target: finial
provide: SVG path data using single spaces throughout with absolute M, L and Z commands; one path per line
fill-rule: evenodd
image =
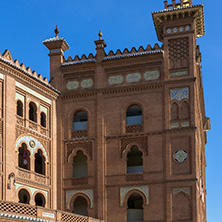
M 102 37 L 103 35 L 100 29 L 98 36 L 99 36 L 99 40 L 102 40 Z
M 59 33 L 58 26 L 58 25 L 56 25 L 56 29 L 54 31 L 56 35 L 57 38 Z

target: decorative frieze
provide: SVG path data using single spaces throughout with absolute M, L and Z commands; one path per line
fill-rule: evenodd
M 189 99 L 189 89 L 187 88 L 181 88 L 177 89 L 172 89 L 171 92 L 171 101 L 175 99 L 176 100 L 180 101 L 185 98 L 188 99 Z
M 190 27 L 188 24 L 187 26 L 183 26 L 177 27 L 167 28 L 166 33 L 169 34 L 182 32 L 186 31 L 190 31 Z
M 121 187 L 120 190 L 120 205 L 122 208 L 124 200 L 124 199 L 127 193 L 133 190 L 136 190 L 142 192 L 146 198 L 146 203 L 144 204 L 148 205 L 149 203 L 149 187 L 147 186 L 134 186 L 130 187 Z
M 189 75 L 188 70 L 184 70 L 186 71 L 182 71 L 170 72 L 170 77 L 174 77 L 187 76 Z

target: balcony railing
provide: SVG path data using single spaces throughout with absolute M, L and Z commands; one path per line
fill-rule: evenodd
M 53 210 L 41 207 L 28 205 L 29 204 L 24 204 L 6 201 L 0 201 L 0 221 L 3 217 L 3 219 L 9 221 L 13 221 L 13 219 L 23 221 L 41 221 L 43 222 L 56 221 L 73 222 L 71 221 L 86 222 L 104 222 L 104 221 L 96 219 L 75 214 L 62 211 Z
M 143 124 L 137 124 L 135 125 L 127 125 L 125 128 L 126 133 L 132 133 L 143 132 Z
M 84 138 L 88 137 L 88 130 L 76 130 L 72 131 L 72 138 Z
M 164 1 L 165 7 L 165 9 L 176 8 L 184 7 L 188 6 L 193 5 L 193 1 L 191 0 L 180 0 L 179 3 L 176 3 L 176 0 L 172 0 L 172 4 L 168 4 L 168 1 L 166 1 L 168 0 Z

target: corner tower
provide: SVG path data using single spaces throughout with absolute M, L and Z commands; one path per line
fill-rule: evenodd
M 164 79 L 166 83 L 165 90 L 165 127 L 166 131 L 165 138 L 166 143 L 165 152 L 165 164 L 166 197 L 167 221 L 176 221 L 180 220 L 193 221 L 206 221 L 206 190 L 205 173 L 206 161 L 205 157 L 206 131 L 210 129 L 210 119 L 205 116 L 205 112 L 202 83 L 201 62 L 201 53 L 195 39 L 205 34 L 203 5 L 193 5 L 193 0 L 181 0 L 178 2 L 172 0 L 172 4 L 168 4 L 168 1 L 164 1 L 165 8 L 164 10 L 152 13 L 155 27 L 159 41 L 163 42 L 164 56 L 163 67 L 164 65 Z

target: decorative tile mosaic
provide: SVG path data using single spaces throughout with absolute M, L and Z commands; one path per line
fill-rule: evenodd
M 177 189 L 173 189 L 173 195 L 177 195 L 178 193 L 183 192 L 189 195 L 190 195 L 190 188 L 175 188 Z
M 170 77 L 184 76 L 187 76 L 188 75 L 188 71 L 187 70 L 185 71 L 180 71 L 174 72 L 170 72 Z
M 93 208 L 93 190 L 89 189 L 87 190 L 76 190 L 66 191 L 66 205 L 68 210 L 69 208 L 69 202 L 73 196 L 80 193 L 81 195 L 81 193 L 86 195 L 89 198 L 90 202 L 90 208 Z
M 109 85 L 116 84 L 121 84 L 123 81 L 123 77 L 120 75 L 116 75 L 118 76 L 110 76 L 108 79 L 108 81 Z
M 182 88 L 178 89 L 172 89 L 171 92 L 171 100 L 177 99 L 176 100 L 180 101 L 185 98 L 189 99 L 189 89 L 187 88 Z
M 147 71 L 144 75 L 144 79 L 147 80 L 153 80 L 158 79 L 160 75 L 158 70 L 154 70 L 156 71 Z
M 183 150 L 178 150 L 173 156 L 175 160 L 179 162 L 180 163 L 184 162 L 187 158 L 188 156 L 188 154 Z
M 93 80 L 91 79 L 86 79 L 81 82 L 81 86 L 84 88 L 89 88 L 93 86 Z
M 170 28 L 168 28 L 167 31 L 168 35 L 169 34 L 172 32 Z
M 173 31 L 175 33 L 178 31 L 177 28 L 174 28 Z
M 180 32 L 184 31 L 184 27 L 180 27 L 179 30 Z
M 146 205 L 150 204 L 149 203 L 149 187 L 147 186 L 134 186 L 132 187 L 121 187 L 120 190 L 120 206 L 123 206 L 124 198 L 128 192 L 132 190 L 136 190 L 140 191 L 145 195 L 146 199 Z
M 136 82 L 140 80 L 141 78 L 141 77 L 140 73 L 135 73 L 131 74 L 128 74 L 126 77 L 126 81 L 129 82 Z
M 186 26 L 185 29 L 187 31 L 189 31 L 190 30 L 190 26 Z
M 41 148 L 43 151 L 47 161 L 48 163 L 48 157 L 45 149 L 41 143 L 36 139 L 33 137 L 29 136 L 26 136 L 19 138 L 16 144 L 15 149 L 16 150 L 17 150 L 19 145 L 24 141 L 29 147 L 30 152 L 31 150 L 31 155 L 33 155 L 33 153 L 37 150 L 35 149 Z
M 190 126 L 190 123 L 188 122 L 182 122 L 181 125 L 182 127 L 186 127 Z
M 67 89 L 70 90 L 77 89 L 79 86 L 79 82 L 77 81 L 71 81 L 67 83 Z
M 179 127 L 179 123 L 177 121 L 176 123 L 172 123 L 171 126 L 171 128 L 178 128 Z

